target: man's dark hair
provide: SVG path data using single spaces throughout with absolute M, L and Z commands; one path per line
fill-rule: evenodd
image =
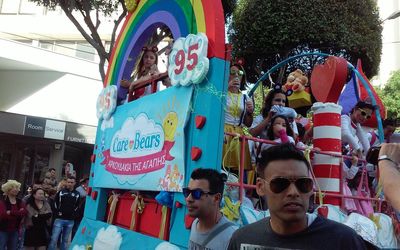
M 48 172 L 54 171 L 52 170 L 56 171 L 56 169 L 54 168 L 50 168 L 49 167 Z
M 304 162 L 307 167 L 307 169 L 310 169 L 310 165 L 306 158 L 305 157 L 302 151 L 298 150 L 292 143 L 283 143 L 285 144 L 281 144 L 274 146 L 273 146 L 261 152 L 261 156 L 258 160 L 257 168 L 257 172 L 260 177 L 264 177 L 264 171 L 268 164 L 273 161 L 284 160 L 297 160 L 303 162 Z
M 385 127 L 390 126 L 396 127 L 394 126 L 396 125 L 395 120 L 389 119 L 385 119 L 383 122 L 383 128 L 387 128 Z
M 67 179 L 72 179 L 76 181 L 76 177 L 71 175 L 70 175 L 65 178 Z
M 213 169 L 202 168 L 198 168 L 193 171 L 191 175 L 191 179 L 195 180 L 204 179 L 208 181 L 209 183 L 210 192 L 223 194 L 224 187 L 224 183 L 226 180 L 226 175 L 222 174 L 217 171 Z
M 369 109 L 373 111 L 375 111 L 376 108 L 377 107 L 368 102 L 364 101 L 358 101 L 355 105 L 351 111 L 352 114 L 356 109 L 360 108 L 361 109 Z

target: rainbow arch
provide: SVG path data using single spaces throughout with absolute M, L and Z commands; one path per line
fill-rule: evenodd
M 205 33 L 209 41 L 208 58 L 215 57 L 225 59 L 225 44 L 224 21 L 222 6 L 221 1 L 209 0 L 141 0 L 137 8 L 133 13 L 129 13 L 126 18 L 113 50 L 104 83 L 104 87 L 111 85 L 118 85 L 121 79 L 129 77 L 130 72 L 124 68 L 133 69 L 134 60 L 128 61 L 129 58 L 136 58 L 149 36 L 156 28 L 160 24 L 164 24 L 168 26 L 172 33 L 175 39 L 200 32 Z

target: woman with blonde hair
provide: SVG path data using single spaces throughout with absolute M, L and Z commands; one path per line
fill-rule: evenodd
M 144 46 L 138 62 L 135 67 L 133 74 L 129 80 L 123 79 L 120 83 L 123 88 L 129 88 L 131 92 L 135 86 L 135 81 L 148 78 L 149 79 L 155 74 L 159 74 L 158 65 L 158 53 L 157 55 L 158 50 L 157 46 Z M 146 87 L 135 90 L 133 94 L 133 100 L 139 99 L 140 97 L 154 93 L 159 90 L 159 83 L 154 83 Z
M 18 241 L 18 233 L 21 226 L 21 223 L 27 212 L 24 203 L 21 199 L 17 198 L 18 192 L 19 194 L 21 184 L 14 180 L 9 180 L 1 186 L 1 188 L 4 194 L 4 198 L 0 200 L 0 249 L 16 249 Z

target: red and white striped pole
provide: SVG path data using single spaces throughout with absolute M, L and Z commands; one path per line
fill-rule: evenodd
M 338 157 L 328 155 L 316 154 L 314 155 L 313 164 L 313 168 L 316 179 L 322 192 L 337 194 L 342 194 L 341 162 L 341 113 L 342 107 L 333 103 L 325 103 L 317 102 L 312 106 L 313 116 L 313 142 L 314 148 L 319 148 L 321 151 L 333 153 L 338 155 Z M 342 203 L 342 199 L 338 197 L 332 197 L 328 196 L 323 199 L 323 204 L 329 204 L 340 207 Z

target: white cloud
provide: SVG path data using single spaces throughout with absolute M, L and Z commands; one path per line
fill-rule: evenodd
M 86 247 L 83 245 L 74 245 L 72 249 L 73 250 L 86 250 Z
M 94 241 L 93 248 L 93 250 L 119 250 L 120 247 L 122 242 L 122 237 L 120 232 L 118 232 L 118 228 L 116 226 L 110 225 L 105 229 L 104 227 L 99 230 Z
M 110 149 L 110 153 L 112 157 L 126 158 L 137 157 L 146 155 L 158 152 L 162 149 L 164 142 L 164 134 L 163 129 L 160 125 L 155 123 L 154 120 L 149 119 L 145 113 L 140 113 L 135 119 L 131 117 L 127 118 L 124 123 L 121 129 L 115 133 L 111 142 Z M 128 150 L 124 150 L 120 151 L 116 149 L 118 149 L 118 142 L 122 141 L 129 141 Z M 151 143 L 152 147 L 138 148 L 144 138 L 147 145 L 147 142 Z M 156 142 L 152 136 L 158 136 L 159 136 Z M 150 140 L 146 140 L 147 138 Z
M 109 128 L 113 128 L 114 124 L 114 120 L 112 116 L 110 116 L 112 117 L 108 120 L 103 119 L 101 125 L 101 130 L 104 131 L 105 131 L 105 129 Z
M 155 249 L 156 250 L 179 250 L 180 248 L 168 242 L 163 242 L 159 244 Z

